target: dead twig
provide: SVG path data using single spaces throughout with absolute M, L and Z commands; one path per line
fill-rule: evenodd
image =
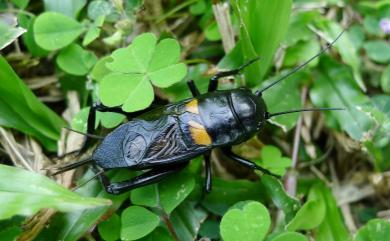
M 12 133 L 4 128 L 0 127 L 0 141 L 4 148 L 11 158 L 12 162 L 17 166 L 22 167 L 30 171 L 34 171 L 34 170 L 31 165 L 31 162 L 26 159 L 25 155 L 22 154 L 22 148 L 19 148 L 19 144 L 16 141 Z
M 349 203 L 342 203 L 344 204 L 339 205 L 347 227 L 348 229 L 351 233 L 355 233 L 357 229 L 357 227 L 354 221 L 352 213 L 350 208 Z M 331 172 L 332 180 L 332 189 L 333 193 L 337 198 L 337 193 L 341 193 L 341 189 L 340 185 L 333 162 L 329 162 L 330 174 Z
M 56 212 L 55 210 L 51 209 L 46 209 L 39 212 L 26 220 L 24 227 L 24 232 L 18 237 L 17 241 L 33 241 L 42 230 L 50 219 Z M 61 155 L 65 153 L 70 152 L 79 148 L 83 141 L 82 136 L 76 133 L 70 132 L 64 129 L 63 129 L 61 133 L 61 138 L 58 144 L 58 154 Z M 80 111 L 80 106 L 78 97 L 76 92 L 72 91 L 67 94 L 69 106 L 64 113 L 64 119 L 70 122 L 75 114 Z M 74 171 L 70 171 L 58 176 L 58 181 L 63 185 L 67 187 L 71 187 Z M 66 160 L 69 158 L 63 158 Z
M 232 25 L 230 14 L 230 8 L 228 2 L 217 2 L 212 4 L 212 7 L 215 18 L 218 25 L 218 27 L 222 40 L 222 42 L 225 53 L 229 53 L 234 47 L 235 46 L 234 31 Z
M 292 163 L 291 167 L 286 176 L 285 185 L 286 190 L 290 195 L 295 196 L 296 195 L 297 181 L 297 169 L 298 157 L 298 153 L 300 142 L 300 137 L 302 126 L 303 121 L 302 116 L 300 116 L 295 130 L 294 139 L 292 158 Z M 302 90 L 301 99 L 302 104 L 304 107 L 306 100 L 308 91 L 308 87 L 304 86 Z

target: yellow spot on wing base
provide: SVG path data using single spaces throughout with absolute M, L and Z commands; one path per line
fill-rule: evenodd
M 196 122 L 191 120 L 188 124 L 189 124 L 189 130 L 191 134 L 192 138 L 196 144 L 201 145 L 210 145 L 212 142 L 211 138 L 207 132 L 204 126 Z
M 196 114 L 199 114 L 198 105 L 198 100 L 196 99 L 194 99 L 192 100 L 186 104 L 186 111 Z

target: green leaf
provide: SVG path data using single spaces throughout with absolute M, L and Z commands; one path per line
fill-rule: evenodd
M 269 241 L 308 241 L 308 238 L 304 235 L 300 233 L 294 232 L 283 232 L 272 239 Z
M 299 201 L 296 198 L 292 197 L 285 191 L 283 186 L 281 182 L 274 177 L 267 175 L 263 175 L 261 178 L 261 182 L 265 187 L 269 196 L 270 196 L 273 202 L 277 208 L 283 210 L 283 211 L 285 215 L 285 219 L 286 223 L 290 222 L 293 218 L 301 206 Z
M 101 30 L 101 28 L 104 22 L 105 18 L 105 16 L 104 15 L 97 18 L 92 26 L 90 26 L 85 36 L 84 37 L 82 44 L 83 46 L 87 46 L 88 45 L 100 36 Z
M 111 56 L 114 62 L 107 63 L 107 67 L 111 70 L 116 72 L 125 73 L 145 73 L 148 69 L 153 53 L 156 47 L 157 39 L 155 35 L 150 33 L 145 33 L 136 37 L 130 45 L 126 48 L 117 49 L 117 50 L 113 52 Z
M 159 196 L 161 207 L 168 213 L 172 212 L 191 192 L 194 188 L 195 182 L 192 176 L 185 172 L 181 172 L 171 177 L 165 181 L 159 184 L 159 191 L 160 195 Z
M 245 180 L 234 180 L 230 181 L 217 178 L 213 178 L 213 183 L 212 192 L 207 195 L 202 202 L 202 204 L 208 211 L 217 215 L 222 216 L 229 208 L 231 206 L 240 201 L 249 200 L 260 200 L 262 193 L 264 193 L 259 182 L 252 182 Z
M 98 224 L 98 231 L 100 235 L 104 240 L 109 241 L 114 241 L 119 239 L 120 237 L 121 224 L 121 220 L 119 216 L 115 213 L 110 217 L 110 218 Z
M 336 111 L 324 113 L 328 118 L 335 118 L 336 122 L 355 140 L 361 140 L 374 126 L 373 122 L 362 112 L 358 110 L 357 106 L 361 106 L 369 102 L 369 98 L 358 89 L 348 69 L 326 57 L 321 60 L 321 67 L 322 73 L 318 75 L 314 84 L 310 91 L 310 96 L 313 103 L 318 107 L 345 107 L 346 111 Z
M 164 39 L 157 44 L 157 40 L 156 36 L 150 33 L 145 33 L 134 39 L 132 43 L 126 48 L 122 48 L 114 51 L 111 57 L 114 60 L 106 65 L 113 73 L 104 77 L 100 83 L 100 97 L 103 103 L 108 106 L 114 106 L 123 105 L 122 109 L 127 112 L 131 112 L 143 109 L 149 106 L 153 100 L 154 96 L 151 82 L 158 87 L 164 88 L 180 81 L 187 73 L 187 69 L 186 65 L 176 62 L 179 60 L 180 50 L 178 42 L 172 39 Z
M 345 32 L 341 38 L 335 43 L 335 47 L 339 52 L 341 56 L 343 61 L 349 65 L 352 69 L 354 79 L 360 88 L 364 91 L 366 91 L 366 87 L 363 81 L 360 70 L 361 63 L 359 55 L 357 50 L 354 45 L 351 41 L 349 34 L 349 32 Z M 320 29 L 324 31 L 325 35 L 327 38 L 328 42 L 332 42 L 343 30 L 341 26 L 335 22 L 326 19 L 320 18 L 318 22 L 317 20 L 317 24 Z
M 201 0 L 197 1 L 190 6 L 189 10 L 191 14 L 195 15 L 199 15 L 203 14 L 206 10 L 207 4 L 206 6 L 205 0 Z
M 113 204 L 114 205 L 101 207 L 68 213 L 57 214 L 52 223 L 47 229 L 48 232 L 52 232 L 55 236 L 50 237 L 53 240 L 58 240 L 71 241 L 78 240 L 94 227 L 96 223 L 104 219 L 105 215 L 110 215 L 116 211 L 122 204 L 126 200 L 128 196 L 127 194 L 117 195 L 110 195 L 104 190 L 100 182 L 96 178 L 78 189 L 77 192 L 86 196 L 94 196 L 102 198 L 110 198 Z M 108 173 L 108 176 L 112 182 L 121 181 L 125 179 L 129 179 L 131 176 L 127 170 L 120 170 L 122 171 Z M 91 178 L 95 174 L 91 171 L 88 171 L 79 182 L 83 183 Z
M 284 66 L 292 67 L 297 66 L 302 64 L 309 59 L 317 54 L 320 50 L 320 46 L 318 42 L 314 37 L 313 39 L 304 42 L 300 42 L 293 46 L 287 49 L 284 59 Z M 318 58 L 308 64 L 309 67 L 316 66 L 318 63 Z
M 389 4 L 389 0 L 383 0 L 373 1 L 366 0 L 359 2 L 359 4 L 362 7 L 368 8 L 376 11 L 380 10 L 383 7 Z
M 121 123 L 122 123 L 125 118 L 126 117 L 122 114 L 109 112 L 101 112 L 97 111 L 96 116 L 95 124 L 95 128 L 97 128 L 99 124 L 100 122 L 104 128 L 113 128 L 117 126 Z M 72 120 L 72 124 L 71 122 L 72 129 L 82 132 L 86 133 L 87 131 L 87 123 L 90 107 L 86 107 L 81 110 L 76 114 Z
M 0 198 L 3 204 L 0 209 L 0 219 L 6 219 L 16 215 L 22 215 L 26 216 L 31 215 L 43 208 L 53 208 L 65 212 L 73 211 L 76 209 L 80 209 L 91 208 L 99 206 L 110 205 L 111 201 L 106 199 L 90 198 L 83 197 L 76 194 L 46 177 L 33 172 L 0 164 Z
M 171 236 L 166 229 L 165 229 L 161 227 L 157 227 L 154 231 L 147 236 L 143 238 L 138 240 L 139 241 L 174 241 Z
M 367 117 L 375 123 L 375 127 L 370 133 L 372 137 L 371 140 L 365 140 L 364 145 L 374 164 L 375 170 L 379 172 L 385 170 L 389 167 L 390 163 L 390 159 L 386 158 L 388 155 L 385 150 L 389 150 L 390 136 L 388 133 L 390 132 L 390 95 L 376 95 L 371 98 L 371 102 L 366 105 L 360 106 L 359 107 L 360 110 L 367 115 Z
M 364 44 L 363 46 L 365 50 L 367 53 L 368 57 L 374 61 L 381 63 L 388 63 L 390 60 L 390 46 L 388 42 L 381 40 L 372 40 L 374 41 L 369 41 Z
M 189 9 L 190 13 L 194 15 L 198 15 L 203 14 L 206 10 L 207 4 L 206 6 L 205 0 L 201 0 L 197 1 L 191 5 Z
M 30 18 L 30 17 L 26 15 L 20 14 L 19 17 L 22 27 L 27 28 L 27 32 L 24 34 L 22 36 L 23 41 L 31 55 L 35 57 L 39 57 L 46 56 L 49 52 L 45 50 L 38 46 L 35 40 L 34 35 L 34 27 L 33 29 L 34 23 L 36 18 L 34 17 Z M 24 21 L 24 24 L 22 25 L 22 21 Z
M 323 196 L 322 197 L 321 191 L 317 186 L 313 186 L 310 190 L 308 197 L 308 201 L 300 208 L 293 219 L 285 226 L 288 231 L 305 230 L 310 230 L 319 226 L 323 221 L 326 213 L 326 209 Z
M 140 74 L 130 74 L 112 73 L 105 76 L 100 83 L 100 95 L 101 99 L 106 106 L 112 107 L 119 106 L 123 104 L 122 109 L 127 112 L 131 112 L 144 109 L 149 106 L 152 102 L 154 97 L 153 92 L 153 88 L 151 84 L 144 75 Z
M 259 165 L 273 173 L 279 175 L 284 175 L 286 171 L 287 168 L 291 166 L 292 160 L 286 157 L 282 157 L 282 153 L 281 152 L 278 148 L 274 146 L 269 145 L 264 147 L 263 147 L 261 151 L 261 160 L 256 161 Z
M 381 28 L 380 27 L 380 22 L 378 18 L 376 16 L 368 15 L 369 16 L 365 16 L 363 23 L 364 29 L 370 34 L 380 36 L 382 32 Z
M 150 185 L 135 189 L 130 193 L 131 201 L 133 204 L 151 207 L 157 207 L 159 204 L 159 199 L 158 186 L 159 185 L 155 184 L 154 185 Z
M 142 207 L 132 206 L 125 209 L 122 213 L 122 219 L 121 236 L 120 234 L 122 240 L 135 240 L 143 237 L 152 232 L 158 225 L 160 220 L 157 215 Z
M 131 196 L 131 202 L 137 205 L 142 205 L 151 207 L 155 207 L 159 206 L 168 214 L 172 212 L 178 205 L 184 201 L 187 196 L 191 193 L 195 186 L 195 182 L 193 178 L 188 172 L 184 171 L 170 177 L 158 184 L 143 187 L 132 191 Z
M 219 30 L 218 25 L 216 21 L 214 21 L 206 27 L 204 31 L 206 39 L 210 41 L 216 41 L 221 40 L 221 36 Z
M 368 104 L 361 106 L 356 107 L 368 116 L 367 117 L 375 123 L 375 128 L 371 131 L 372 136 L 372 140 L 377 144 L 382 143 L 381 146 L 385 146 L 389 142 L 390 138 L 388 134 L 390 130 L 390 115 L 388 107 L 390 106 L 390 96 L 386 95 L 376 95 L 371 98 L 371 102 L 367 103 Z
M 95 65 L 90 73 L 92 78 L 93 79 L 99 82 L 100 81 L 107 75 L 112 72 L 106 67 L 106 65 L 107 63 L 112 62 L 112 58 L 109 56 L 105 56 L 101 58 L 100 58 Z
M 88 6 L 88 17 L 93 20 L 95 20 L 99 18 L 100 17 L 104 16 L 106 20 L 110 22 L 114 22 L 118 20 L 120 16 L 120 14 L 116 11 L 114 6 L 112 2 L 111 1 L 99 0 L 94 0 L 93 2 L 92 0 Z
M 201 224 L 205 220 L 207 216 L 207 212 L 193 202 L 184 202 L 177 208 L 171 213 L 170 218 L 176 233 L 178 237 L 178 240 L 183 241 L 191 241 L 196 240 Z
M 177 41 L 173 39 L 164 39 L 158 43 L 154 51 L 153 56 L 150 62 L 148 69 L 148 71 L 152 71 L 151 72 L 165 68 L 178 62 L 180 57 L 180 47 Z
M 359 50 L 362 46 L 364 42 L 366 37 L 364 31 L 364 30 L 360 24 L 355 24 L 350 27 L 348 31 L 348 35 L 355 48 L 355 49 Z
M 26 32 L 26 29 L 19 27 L 14 27 L 7 24 L 0 19 L 0 50 L 4 48 L 10 44 L 15 40 L 21 35 Z
M 214 220 L 206 220 L 201 226 L 200 230 L 199 231 L 199 235 L 202 237 L 212 239 L 220 239 L 220 234 L 219 236 L 220 231 L 219 226 L 219 222 Z
M 166 88 L 177 82 L 184 77 L 187 73 L 187 67 L 184 63 L 180 63 L 178 64 L 172 65 L 168 67 L 161 69 L 155 71 L 150 73 L 149 76 L 153 84 L 158 87 L 162 88 Z
M 14 226 L 15 227 L 13 227 L 3 230 L 0 231 L 0 236 L 1 236 L 3 241 L 12 241 L 17 240 L 17 236 L 21 234 L 22 233 L 22 229 L 23 228 Z
M 244 58 L 244 62 L 254 58 L 260 55 L 261 60 L 257 62 L 245 69 L 245 79 L 249 87 L 253 87 L 261 82 L 272 62 L 274 54 L 277 49 L 287 30 L 291 10 L 292 2 L 291 0 L 262 0 L 254 1 L 236 0 L 231 4 L 233 4 L 235 11 L 240 23 L 240 39 L 242 43 L 242 51 Z
M 97 38 L 99 37 L 101 30 L 100 28 L 93 26 L 90 28 L 89 28 L 85 36 L 84 37 L 82 44 L 84 46 L 86 46 L 92 42 Z
M 303 80 L 311 78 L 303 72 L 296 73 L 287 80 L 280 83 L 274 86 L 263 93 L 263 98 L 267 106 L 270 113 L 280 112 L 283 111 L 297 109 L 301 108 L 300 94 L 299 85 Z M 299 115 L 298 113 L 275 117 L 269 120 L 269 122 L 278 126 L 286 132 L 295 126 L 297 122 Z M 272 82 L 278 79 L 289 71 L 283 71 L 282 74 L 272 78 L 264 82 L 262 86 L 266 86 Z M 283 98 L 279 98 L 281 94 L 283 94 Z
M 316 187 L 323 196 L 323 201 L 326 206 L 326 213 L 325 217 L 323 221 L 320 225 L 314 232 L 314 239 L 317 241 L 348 241 L 352 240 L 351 236 L 346 228 L 339 210 L 335 199 L 331 191 L 322 183 L 318 183 Z
M 317 18 L 320 16 L 319 12 L 317 11 L 305 11 L 303 12 L 296 13 L 292 15 L 291 16 L 290 23 L 288 27 L 287 32 L 284 39 L 284 43 L 288 46 L 293 46 L 299 42 L 302 41 L 304 42 L 314 40 L 315 38 L 315 34 L 310 30 L 308 26 Z
M 16 216 L 10 219 L 0 221 L 0 237 L 5 241 L 12 241 L 16 240 L 17 236 L 19 236 L 22 232 L 23 231 L 21 227 L 24 220 L 24 217 L 20 216 Z
M 61 126 L 65 126 L 64 121 L 40 101 L 37 98 L 18 76 L 16 74 L 4 58 L 0 55 L 0 82 L 2 83 L 0 86 L 0 125 L 7 127 L 14 128 L 24 133 L 37 138 L 48 150 L 56 150 L 56 141 L 59 139 Z
M 71 124 L 72 129 L 85 133 L 87 132 L 87 121 L 90 109 L 90 107 L 88 107 L 81 109 L 73 118 Z M 95 128 L 97 128 L 99 123 L 96 117 L 95 124 Z
M 67 47 L 61 50 L 57 57 L 56 61 L 59 67 L 66 72 L 74 75 L 81 76 L 86 75 L 89 71 L 95 64 L 97 60 L 96 56 L 93 52 L 85 50 L 80 46 L 76 44 L 72 44 Z
M 365 225 L 359 229 L 356 235 L 355 240 L 356 241 L 380 241 L 387 240 L 390 236 L 390 222 L 385 220 L 378 219 L 374 219 L 372 220 L 371 220 Z
M 119 113 L 107 112 L 97 112 L 97 121 L 98 119 L 101 123 L 103 127 L 111 129 L 112 128 L 116 127 L 124 121 L 126 117 L 125 115 Z
M 381 85 L 383 92 L 388 93 L 390 93 L 390 63 L 383 72 L 382 74 L 381 81 Z
M 220 226 L 221 234 L 224 241 L 240 241 L 244 240 L 249 241 L 262 241 L 267 234 L 271 224 L 270 216 L 267 209 L 261 203 L 257 202 L 250 202 L 244 206 L 242 210 L 234 208 L 229 210 L 222 218 Z
M 188 70 L 188 74 L 185 79 L 190 79 L 194 80 L 195 83 L 201 93 L 203 93 L 207 92 L 208 83 L 209 81 L 209 77 L 204 75 L 206 71 L 207 73 L 208 67 L 206 64 L 197 64 L 199 65 L 195 65 L 189 66 Z M 160 90 L 166 95 L 170 102 L 175 102 L 186 99 L 192 97 L 192 95 L 185 80 L 183 80 L 165 89 Z
M 67 16 L 54 12 L 45 12 L 37 17 L 34 23 L 34 29 L 35 39 L 38 45 L 44 49 L 49 50 L 55 50 L 60 49 L 68 45 L 74 41 L 78 37 L 79 37 L 84 30 L 83 26 L 75 20 Z
M 18 8 L 23 9 L 27 7 L 29 3 L 29 0 L 12 0 L 12 3 L 16 5 Z
M 70 17 L 75 18 L 77 17 L 80 11 L 85 5 L 87 1 L 85 0 L 44 0 L 44 4 L 45 10 L 47 13 L 48 11 L 57 12 L 66 15 Z

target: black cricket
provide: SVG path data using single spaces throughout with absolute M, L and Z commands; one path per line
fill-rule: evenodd
M 251 161 L 238 156 L 232 152 L 231 146 L 244 142 L 254 136 L 271 117 L 295 112 L 319 110 L 341 110 L 337 108 L 302 109 L 276 113 L 268 113 L 266 104 L 261 96 L 263 92 L 291 75 L 305 66 L 332 46 L 342 34 L 319 53 L 281 78 L 262 89 L 253 93 L 249 88 L 241 88 L 230 90 L 217 90 L 219 78 L 238 74 L 243 69 L 258 59 L 252 60 L 236 69 L 218 73 L 210 79 L 207 93 L 201 95 L 193 81 L 187 82 L 193 97 L 182 101 L 157 108 L 142 114 L 119 126 L 106 136 L 93 152 L 92 156 L 84 160 L 59 167 L 54 175 L 77 167 L 90 162 L 108 193 L 117 194 L 136 188 L 158 182 L 167 176 L 180 171 L 196 156 L 203 155 L 205 163 L 205 192 L 211 192 L 211 175 L 210 154 L 212 149 L 220 148 L 225 155 L 238 163 L 251 169 L 258 170 L 268 175 L 277 176 Z M 148 170 L 142 174 L 126 181 L 111 183 L 108 177 L 104 175 L 105 171 L 117 168 L 127 168 L 133 170 Z M 108 107 L 98 104 L 91 108 L 88 120 L 88 133 L 93 134 L 96 111 L 123 113 L 121 107 Z

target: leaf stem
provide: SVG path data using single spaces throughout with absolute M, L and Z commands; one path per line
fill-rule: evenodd
M 90 234 L 92 233 L 88 233 L 83 237 L 88 241 L 96 241 L 96 239 Z
M 286 177 L 285 186 L 287 193 L 293 196 L 297 195 L 296 194 L 297 180 L 297 169 L 296 169 L 298 161 L 298 154 L 300 142 L 300 135 L 302 127 L 303 120 L 301 115 L 300 115 L 295 131 L 294 135 L 294 139 L 292 157 L 292 163 L 291 168 Z M 308 88 L 309 87 L 305 86 L 302 89 L 301 98 L 301 102 L 304 107 L 304 103 L 305 104 L 308 92 Z
M 176 232 L 170 219 L 167 213 L 166 213 L 162 208 L 163 212 L 162 216 L 161 216 L 169 231 L 171 235 L 175 241 L 179 241 L 179 239 Z
M 155 189 L 157 200 L 158 208 L 160 212 L 160 216 L 163 221 L 166 225 L 172 237 L 175 241 L 180 241 L 174 228 L 169 216 L 161 205 L 160 201 L 159 188 L 159 184 L 157 184 L 155 185 Z
M 34 17 L 36 16 L 32 13 L 21 9 L 17 9 L 7 8 L 9 9 L 0 10 L 0 13 L 14 13 L 19 14 L 21 13 L 26 15 L 30 17 Z
M 180 4 L 173 8 L 169 11 L 163 15 L 161 17 L 157 18 L 156 22 L 159 23 L 164 20 L 168 18 L 172 15 L 184 8 L 196 2 L 198 0 L 191 0 L 184 2 Z

